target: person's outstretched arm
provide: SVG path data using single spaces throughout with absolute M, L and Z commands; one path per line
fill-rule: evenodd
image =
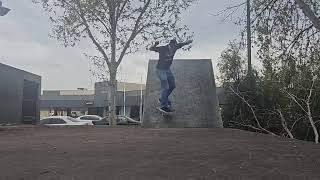
M 182 48 L 182 47 L 190 44 L 194 41 L 192 40 L 188 40 L 182 43 L 178 43 L 177 47 L 178 45 L 178 49 Z
M 159 45 L 159 41 L 156 41 L 154 45 L 148 49 L 151 51 L 159 52 L 159 47 L 156 47 Z

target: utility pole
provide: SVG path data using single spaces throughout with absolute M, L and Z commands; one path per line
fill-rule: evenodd
M 143 87 L 142 82 L 142 75 L 141 75 L 140 90 L 140 107 L 139 111 L 140 117 L 140 122 L 142 122 L 143 112 L 143 108 L 142 110 L 143 106 L 143 90 L 142 85 Z
M 124 115 L 126 118 L 126 83 L 124 80 L 123 84 L 124 82 L 123 87 L 124 85 L 124 98 L 123 96 L 124 102 Z
M 124 68 L 120 67 L 121 75 L 121 80 L 123 84 L 123 115 L 126 116 L 126 84 L 125 79 L 123 75 L 123 69 Z
M 251 7 L 250 0 L 247 0 L 247 50 L 248 56 L 247 54 L 248 58 L 248 76 L 251 80 L 253 74 L 252 73 L 252 61 L 251 63 L 252 57 L 252 51 L 251 46 L 252 48 L 251 33 L 251 11 L 250 13 Z

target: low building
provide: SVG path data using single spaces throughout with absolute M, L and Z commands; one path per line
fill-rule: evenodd
M 62 90 L 50 91 L 44 90 L 41 99 L 41 118 L 53 115 L 59 115 L 78 116 L 88 114 L 92 115 L 107 116 L 109 108 L 109 89 L 108 82 L 104 81 L 95 83 L 95 90 L 90 90 L 79 88 L 76 90 Z M 143 97 L 143 93 L 146 85 L 137 84 L 133 83 L 118 83 L 117 87 L 116 106 L 116 113 L 119 115 L 125 115 L 134 119 L 139 120 L 142 107 Z
M 73 116 L 87 114 L 91 114 L 93 110 L 95 112 L 95 107 L 93 107 L 94 103 L 94 91 L 92 90 L 79 89 L 77 90 L 45 90 L 41 96 L 41 118 L 50 116 L 55 115 L 64 115 Z
M 4 64 L 0 63 L 0 98 L 1 102 L 0 107 L 0 124 L 35 124 L 39 122 L 40 114 L 40 104 L 41 82 L 41 77 L 37 75 L 9 66 Z

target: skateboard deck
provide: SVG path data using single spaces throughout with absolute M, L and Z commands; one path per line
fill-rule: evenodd
M 163 115 L 161 116 L 167 117 L 172 115 L 174 113 L 172 112 L 166 112 L 160 109 L 162 108 L 158 107 L 157 106 L 157 110 Z

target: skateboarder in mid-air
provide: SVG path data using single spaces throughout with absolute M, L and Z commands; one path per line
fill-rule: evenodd
M 187 42 L 179 43 L 175 40 L 177 39 L 172 39 L 168 45 L 164 46 L 158 46 L 159 44 L 158 40 L 150 49 L 152 51 L 158 52 L 159 54 L 159 60 L 156 69 L 157 74 L 160 80 L 161 84 L 160 96 L 159 100 L 160 106 L 159 110 L 165 113 L 168 113 L 173 112 L 172 105 L 171 100 L 170 102 L 169 97 L 172 92 L 175 88 L 175 79 L 170 69 L 170 67 L 173 61 L 174 56 L 176 51 L 186 45 L 188 45 L 192 43 L 194 41 L 190 40 L 186 41 Z

